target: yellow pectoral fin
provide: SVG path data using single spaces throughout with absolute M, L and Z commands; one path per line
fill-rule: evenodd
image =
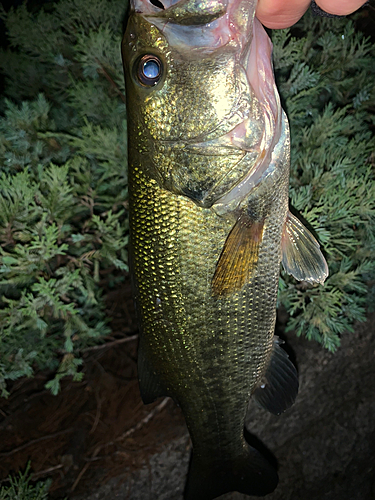
M 218 297 L 227 296 L 233 293 L 241 290 L 244 285 L 248 282 L 254 273 L 258 260 L 259 252 L 259 248 L 263 235 L 264 220 L 256 222 L 252 221 L 248 216 L 242 214 L 237 221 L 228 236 L 217 264 L 214 276 L 212 282 L 212 295 Z

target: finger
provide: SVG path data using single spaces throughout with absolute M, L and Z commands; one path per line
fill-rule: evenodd
M 283 0 L 259 0 L 256 12 L 257 18 L 267 27 L 273 29 L 278 29 L 290 27 L 300 19 L 308 8 L 310 4 L 310 0 L 291 0 L 287 1 Z M 330 0 L 325 0 L 328 4 Z M 337 0 L 338 4 L 341 0 Z
M 341 15 L 347 15 L 352 13 L 358 9 L 366 3 L 364 0 L 316 0 L 316 2 L 320 8 L 330 14 Z

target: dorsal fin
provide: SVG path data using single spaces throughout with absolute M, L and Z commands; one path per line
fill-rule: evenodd
M 328 275 L 328 267 L 324 257 L 320 249 L 320 245 L 314 237 L 299 220 L 299 219 L 289 212 L 285 224 L 282 239 L 282 261 L 285 271 L 299 281 L 305 281 L 309 283 L 318 283 L 323 284 Z
M 242 289 L 254 273 L 258 260 L 259 252 L 259 248 L 263 235 L 264 220 L 255 222 L 247 214 L 241 214 L 229 234 L 224 245 L 223 250 L 218 261 L 212 283 L 212 294 L 215 296 L 227 296 Z

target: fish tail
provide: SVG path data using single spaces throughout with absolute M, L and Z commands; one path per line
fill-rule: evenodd
M 278 481 L 278 475 L 276 471 L 260 453 L 253 447 L 247 445 L 243 453 L 236 459 L 232 461 L 215 462 L 207 463 L 192 453 L 188 475 L 184 495 L 184 500 L 212 500 L 228 492 L 235 491 L 245 494 L 255 496 L 264 496 L 270 493 L 276 488 Z

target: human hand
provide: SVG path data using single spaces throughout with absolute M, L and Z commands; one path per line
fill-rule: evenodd
M 303 15 L 310 5 L 310 0 L 259 0 L 256 12 L 257 18 L 267 27 L 273 29 L 278 29 L 290 27 L 298 21 Z M 366 2 L 363 0 L 316 0 L 317 5 L 323 10 L 329 14 L 342 15 L 348 15 L 360 8 Z

